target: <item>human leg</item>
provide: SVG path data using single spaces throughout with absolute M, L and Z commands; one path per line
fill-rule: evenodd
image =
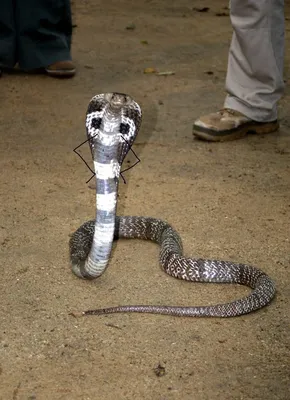
M 250 0 L 246 1 L 232 0 L 231 9 L 231 20 L 234 30 L 228 61 L 228 69 L 226 81 L 226 88 L 228 95 L 225 101 L 225 108 L 230 108 L 239 111 L 254 121 L 267 122 L 277 119 L 277 104 L 283 93 L 284 35 L 284 0 Z
M 231 19 L 234 31 L 229 54 L 228 67 L 226 82 L 226 87 L 228 94 L 225 101 L 224 110 L 200 118 L 194 123 L 193 132 L 195 136 L 208 140 L 214 140 L 218 141 L 235 139 L 244 136 L 250 131 L 261 133 L 273 132 L 278 129 L 277 116 L 277 104 L 282 95 L 284 86 L 283 79 L 284 33 L 284 0 L 262 0 L 258 2 L 254 0 L 241 1 L 237 0 L 231 0 Z
M 14 19 L 14 8 L 12 0 L 1 0 L 0 3 L 0 68 L 13 68 L 17 61 L 16 56 L 16 35 Z
M 70 53 L 72 29 L 70 2 L 69 0 L 16 0 L 16 17 L 19 63 L 20 67 L 25 70 L 31 70 L 41 68 L 46 68 L 51 65 L 58 62 L 71 60 L 71 53 Z

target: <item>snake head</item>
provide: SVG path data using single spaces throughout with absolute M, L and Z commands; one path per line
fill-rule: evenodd
M 110 105 L 113 109 L 119 110 L 124 107 L 132 106 L 134 104 L 134 100 L 128 95 L 126 94 L 114 92 L 115 93 L 108 93 L 104 95 L 105 100 L 107 100 Z
M 114 92 L 112 93 L 98 94 L 92 98 L 89 104 L 87 112 L 86 121 L 87 133 L 91 149 L 93 149 L 95 143 L 102 132 L 110 132 L 114 133 L 120 137 L 120 146 L 118 159 L 121 165 L 125 156 L 131 147 L 137 135 L 141 124 L 142 114 L 141 109 L 138 103 L 134 101 L 132 97 L 126 94 Z

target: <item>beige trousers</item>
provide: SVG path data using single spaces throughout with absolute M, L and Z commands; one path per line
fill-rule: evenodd
M 225 107 L 237 110 L 253 120 L 264 122 L 277 120 L 277 103 L 282 96 L 284 87 L 283 78 L 284 50 L 284 0 L 231 0 L 230 7 L 231 22 L 234 30 L 229 53 L 226 89 L 228 94 L 225 101 Z

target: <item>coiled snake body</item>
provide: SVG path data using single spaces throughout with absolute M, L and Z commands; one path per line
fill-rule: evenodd
M 168 224 L 161 220 L 147 217 L 131 216 L 117 217 L 116 212 L 118 185 L 121 166 L 124 159 L 138 133 L 141 122 L 141 110 L 138 104 L 128 95 L 116 93 L 99 94 L 92 98 L 87 111 L 86 120 L 87 133 L 93 158 L 97 184 L 96 199 L 96 219 L 85 223 L 73 234 L 70 240 L 70 258 L 73 271 L 78 277 L 92 279 L 101 275 L 107 266 L 111 251 L 114 238 L 134 238 L 150 240 L 160 245 L 160 263 L 165 272 L 176 278 L 194 282 L 233 283 L 249 286 L 253 291 L 244 298 L 229 303 L 210 306 L 185 307 L 181 306 L 126 305 L 94 310 L 84 311 L 82 315 L 103 314 L 122 312 L 142 312 L 180 316 L 211 317 L 230 317 L 242 315 L 264 307 L 271 301 L 275 294 L 275 287 L 273 281 L 263 272 L 256 268 L 245 264 L 214 260 L 185 258 L 183 254 L 181 240 L 177 232 Z

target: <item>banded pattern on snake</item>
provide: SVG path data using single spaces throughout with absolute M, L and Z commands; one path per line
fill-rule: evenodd
M 253 291 L 247 296 L 229 303 L 207 306 L 196 306 L 188 307 L 178 306 L 128 305 L 85 311 L 82 315 L 105 314 L 120 312 L 132 312 L 151 313 L 180 316 L 211 317 L 232 317 L 246 314 L 266 306 L 273 298 L 275 294 L 275 286 L 272 280 L 263 272 L 255 267 L 244 264 L 225 261 L 202 259 L 184 258 L 183 253 L 181 239 L 176 231 L 167 223 L 161 220 L 148 217 L 134 216 L 116 216 L 117 196 L 120 171 L 122 163 L 137 135 L 141 122 L 141 108 L 129 95 L 117 93 L 107 93 L 98 95 L 92 98 L 87 111 L 86 122 L 87 133 L 93 158 L 97 184 L 96 197 L 96 220 L 85 222 L 71 237 L 69 245 L 72 270 L 78 277 L 92 279 L 101 275 L 107 267 L 114 239 L 123 238 L 135 238 L 149 240 L 160 244 L 160 263 L 165 272 L 176 278 L 194 282 L 225 283 L 234 283 L 249 286 Z

